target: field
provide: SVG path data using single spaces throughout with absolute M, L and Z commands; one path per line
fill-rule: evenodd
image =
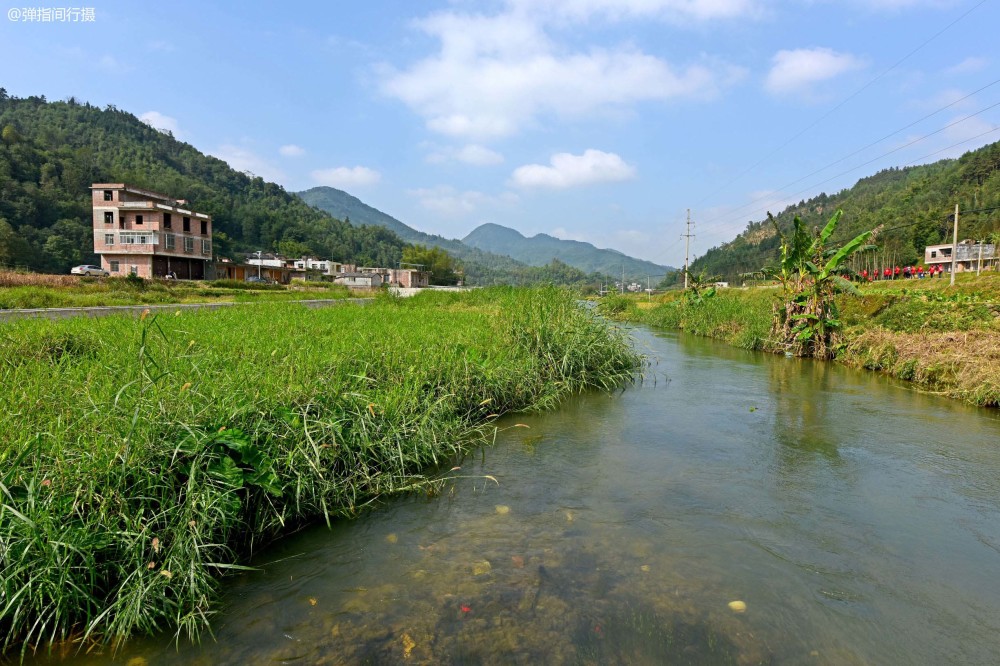
M 264 284 L 225 280 L 207 282 L 177 280 L 81 277 L 66 275 L 49 275 L 0 270 L 0 309 L 113 306 L 179 303 L 242 302 L 266 300 L 332 299 L 350 297 L 352 293 L 345 287 L 323 282 L 295 282 L 289 286 Z
M 489 440 L 492 421 L 501 413 L 552 407 L 566 394 L 592 388 L 609 390 L 630 380 L 640 363 L 623 333 L 578 306 L 569 293 L 554 289 L 489 289 L 466 294 L 429 293 L 412 299 L 381 298 L 367 306 L 309 310 L 282 303 L 263 303 L 252 311 L 187 312 L 164 316 L 18 321 L 0 328 L 0 629 L 3 650 L 23 652 L 170 629 L 195 637 L 208 626 L 219 579 L 273 539 L 308 522 L 352 516 L 384 494 L 412 490 L 433 492 L 469 447 Z

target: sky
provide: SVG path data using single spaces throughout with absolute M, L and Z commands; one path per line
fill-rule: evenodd
M 69 98 L 122 109 L 235 167 L 298 191 L 321 185 L 336 187 L 422 231 L 460 239 L 484 222 L 584 241 L 662 264 L 683 266 L 687 214 L 690 209 L 692 258 L 735 237 L 748 223 L 823 192 L 834 193 L 881 169 L 937 161 L 1000 140 L 1000 0 L 387 0 L 267 3 L 247 2 L 97 2 L 91 5 L 0 4 L 0 84 L 13 96 L 45 95 L 50 101 Z

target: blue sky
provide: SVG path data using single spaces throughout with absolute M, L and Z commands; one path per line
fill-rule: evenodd
M 954 157 L 1000 137 L 1000 92 L 1000 4 L 995 0 L 528 0 L 415 2 L 372 0 L 365 2 L 210 3 L 181 1 L 168 3 L 102 2 L 93 4 L 93 22 L 25 21 L 23 4 L 7 2 L 0 23 L 0 85 L 13 95 L 79 99 L 127 110 L 202 150 L 295 191 L 324 184 L 342 188 L 419 230 L 460 238 L 484 222 L 587 241 L 661 263 L 682 265 L 685 209 L 694 219 L 693 255 L 730 239 L 750 221 L 824 191 L 833 193 L 880 169 Z

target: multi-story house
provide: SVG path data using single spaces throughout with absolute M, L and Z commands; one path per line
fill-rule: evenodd
M 186 201 L 119 183 L 115 184 L 92 184 L 94 252 L 100 255 L 102 267 L 113 276 L 133 274 L 143 277 L 165 277 L 169 274 L 180 279 L 203 279 L 207 277 L 212 260 L 212 221 L 209 215 L 188 210 Z
M 956 272 L 961 272 L 973 270 L 993 270 L 997 264 L 996 246 L 991 243 L 983 243 L 970 240 L 962 240 L 955 246 L 951 244 L 945 244 L 926 246 L 924 263 L 929 266 L 942 265 L 944 272 L 951 272 L 953 248 L 956 248 L 955 260 Z

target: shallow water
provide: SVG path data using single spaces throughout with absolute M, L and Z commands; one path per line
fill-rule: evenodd
M 744 352 L 704 339 L 638 330 L 635 338 L 654 362 L 643 381 L 615 395 L 591 394 L 568 400 L 558 411 L 503 420 L 495 445 L 467 459 L 439 496 L 397 499 L 356 521 L 311 528 L 272 547 L 255 563 L 261 571 L 229 579 L 213 640 L 175 646 L 170 636 L 126 644 L 114 661 L 134 664 L 543 663 L 618 664 L 993 664 L 1000 654 L 1000 418 L 997 413 L 917 393 L 889 379 L 822 363 Z M 87 655 L 76 663 L 108 663 L 109 655 Z M 745 602 L 745 613 L 730 609 L 732 601 Z

